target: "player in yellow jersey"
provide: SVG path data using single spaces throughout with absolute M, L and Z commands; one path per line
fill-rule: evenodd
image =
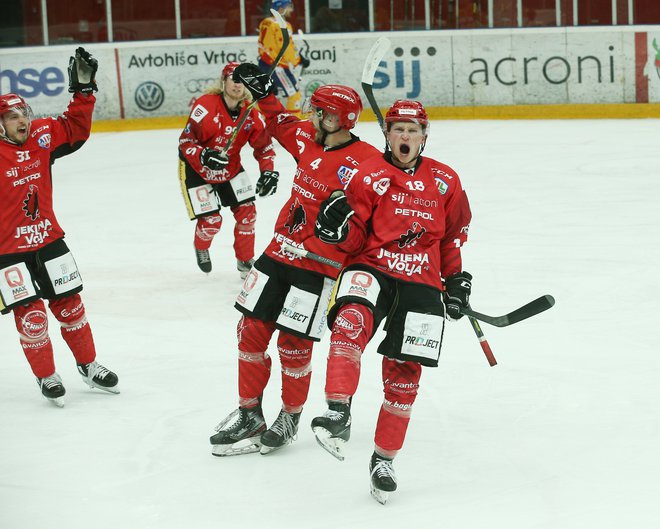
M 272 77 L 278 96 L 287 109 L 293 113 L 299 114 L 301 109 L 302 97 L 296 76 L 292 69 L 300 65 L 304 68 L 309 67 L 310 61 L 297 50 L 292 39 L 273 73 Z M 268 17 L 261 21 L 259 28 L 259 67 L 264 71 L 268 71 L 272 65 L 281 48 L 283 39 L 281 30 L 274 17 Z M 293 2 L 289 0 L 272 0 L 272 8 L 280 13 L 285 20 L 290 17 L 294 10 Z M 287 20 L 287 27 L 290 35 L 293 35 L 293 28 Z

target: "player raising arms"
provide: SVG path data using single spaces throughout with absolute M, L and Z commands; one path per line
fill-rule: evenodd
M 290 197 L 279 214 L 273 238 L 248 275 L 235 305 L 243 315 L 238 324 L 238 369 L 239 407 L 220 424 L 211 439 L 213 454 L 220 456 L 260 451 L 265 454 L 289 444 L 297 433 L 300 415 L 310 390 L 312 342 L 319 341 L 326 326 L 326 312 L 331 290 L 338 272 L 333 266 L 305 260 L 282 249 L 285 243 L 318 253 L 330 259 L 343 260 L 344 254 L 334 247 L 324 244 L 314 236 L 314 222 L 321 204 L 333 190 L 344 186 L 365 159 L 379 154 L 378 150 L 362 141 L 350 132 L 357 122 L 362 108 L 358 94 L 350 87 L 338 85 L 324 85 L 314 92 L 309 103 L 310 120 L 302 120 L 288 113 L 270 91 L 270 80 L 256 65 L 243 64 L 234 71 L 234 79 L 244 85 L 257 98 L 269 131 L 298 162 Z M 270 376 L 271 359 L 266 353 L 269 341 L 277 328 L 277 346 L 281 365 L 282 409 L 268 430 L 261 406 L 262 396 Z
M 471 215 L 467 197 L 456 172 L 447 165 L 421 155 L 427 139 L 429 124 L 425 109 L 419 102 L 399 100 L 389 109 L 385 117 L 387 148 L 384 155 L 364 161 L 344 192 L 336 191 L 322 205 L 316 221 L 316 233 L 320 240 L 349 254 L 342 272 L 328 317 L 332 332 L 327 367 L 325 392 L 329 410 L 312 420 L 312 428 L 320 444 L 335 457 L 343 460 L 342 445 L 350 438 L 350 404 L 359 382 L 361 354 L 384 318 L 386 335 L 377 351 L 383 355 L 382 376 L 384 395 L 375 431 L 375 449 L 370 462 L 372 493 L 381 504 L 387 500 L 387 494 L 397 488 L 392 461 L 403 445 L 423 366 L 437 367 L 444 328 L 444 317 L 461 318 L 460 308 L 468 303 L 471 276 L 462 270 L 461 245 L 466 241 Z
M 55 368 L 53 350 L 48 331 L 48 319 L 43 299 L 47 299 L 50 310 L 59 322 L 62 336 L 72 352 L 83 380 L 89 385 L 113 393 L 117 393 L 118 376 L 96 361 L 95 345 L 80 295 L 83 285 L 76 263 L 64 240 L 64 235 L 53 210 L 53 193 L 51 167 L 55 160 L 79 149 L 89 137 L 95 100 L 97 60 L 82 48 L 78 48 L 69 63 L 69 90 L 73 97 L 64 115 L 56 118 L 33 119 L 31 108 L 23 98 L 14 94 L 0 95 L 0 175 L 0 202 L 3 210 L 0 216 L 0 309 L 3 314 L 13 311 L 21 346 L 45 398 L 60 407 L 64 405 L 65 388 Z
M 209 249 L 215 236 L 220 230 L 223 219 L 219 211 L 222 206 L 230 208 L 235 219 L 234 234 L 234 251 L 240 276 L 244 279 L 252 265 L 254 255 L 256 212 L 255 193 L 262 197 L 273 194 L 277 187 L 278 173 L 273 170 L 275 156 L 270 136 L 265 130 L 265 125 L 257 110 L 252 108 L 243 128 L 238 132 L 225 157 L 221 152 L 226 146 L 251 99 L 242 84 L 233 81 L 231 76 L 238 63 L 232 61 L 223 67 L 219 81 L 197 99 L 179 141 L 179 177 L 190 220 L 197 219 L 194 240 L 194 246 L 198 266 L 205 273 L 211 272 L 212 266 Z M 247 142 L 253 149 L 253 154 L 259 165 L 261 173 L 255 189 L 250 178 L 241 165 L 240 151 Z

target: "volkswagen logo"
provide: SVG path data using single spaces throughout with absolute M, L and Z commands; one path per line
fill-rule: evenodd
M 148 81 L 140 84 L 135 91 L 135 102 L 139 108 L 145 111 L 153 111 L 159 108 L 164 101 L 164 92 L 160 85 L 152 81 Z

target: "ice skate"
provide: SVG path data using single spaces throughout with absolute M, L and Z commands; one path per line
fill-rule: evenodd
M 212 264 L 209 251 L 208 249 L 202 250 L 195 248 L 195 252 L 196 256 L 197 264 L 200 270 L 208 274 L 212 271 Z
M 291 413 L 281 410 L 277 418 L 268 430 L 264 431 L 261 436 L 261 446 L 260 453 L 264 455 L 281 448 L 293 442 L 296 438 L 300 416 L 300 413 Z
M 371 495 L 380 503 L 385 505 L 389 497 L 389 493 L 395 491 L 397 487 L 396 477 L 392 460 L 384 458 L 374 452 L 371 459 L 369 467 L 371 482 Z
M 254 408 L 239 408 L 234 411 L 216 427 L 217 433 L 209 438 L 212 445 L 212 454 L 216 456 L 230 456 L 258 452 L 261 447 L 260 436 L 267 428 L 260 405 Z
M 53 404 L 60 408 L 64 406 L 64 396 L 66 392 L 60 376 L 55 371 L 51 376 L 42 378 L 37 378 L 37 382 L 44 397 Z
M 319 445 L 340 461 L 344 460 L 343 450 L 345 443 L 350 439 L 350 427 L 351 423 L 350 404 L 331 401 L 327 403 L 329 408 L 321 417 L 315 417 L 312 421 L 311 426 Z
M 118 378 L 116 374 L 97 362 L 95 361 L 87 364 L 78 364 L 77 366 L 78 370 L 81 375 L 84 382 L 90 386 L 90 388 L 95 388 L 115 394 L 119 394 L 120 392 L 117 387 L 118 383 Z
M 249 259 L 251 260 L 245 261 L 237 260 L 237 270 L 239 271 L 240 277 L 244 280 L 247 276 L 253 265 L 255 261 L 254 259 Z

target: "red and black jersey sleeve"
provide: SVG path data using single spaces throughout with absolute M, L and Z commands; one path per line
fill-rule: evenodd
M 87 95 L 76 92 L 70 102 L 67 109 L 62 116 L 51 118 L 50 128 L 51 140 L 51 159 L 58 158 L 69 154 L 75 151 L 81 147 L 89 137 L 91 130 L 93 110 L 96 100 L 93 94 Z
M 445 233 L 440 243 L 441 261 L 441 277 L 447 277 L 462 270 L 461 247 L 467 240 L 469 226 L 472 216 L 467 195 L 456 172 L 445 164 L 439 164 L 439 170 L 436 174 L 436 181 L 440 180 L 440 188 L 445 174 L 452 181 L 446 197 L 445 214 Z
M 213 113 L 216 105 L 212 98 L 216 96 L 203 95 L 197 99 L 186 124 L 179 138 L 179 150 L 180 154 L 197 173 L 201 175 L 205 172 L 200 160 L 200 155 L 205 145 L 213 139 L 214 135 L 214 131 L 209 124 L 210 119 L 204 119 Z
M 254 124 L 250 130 L 248 141 L 253 150 L 253 156 L 258 162 L 260 171 L 272 171 L 274 167 L 275 152 L 273 148 L 271 135 L 266 128 L 265 122 L 257 110 L 253 109 L 252 111 Z
M 265 118 L 268 132 L 299 162 L 301 153 L 299 145 L 297 141 L 297 135 L 301 126 L 304 121 L 288 112 L 274 95 L 272 94 L 259 101 L 259 107 Z

